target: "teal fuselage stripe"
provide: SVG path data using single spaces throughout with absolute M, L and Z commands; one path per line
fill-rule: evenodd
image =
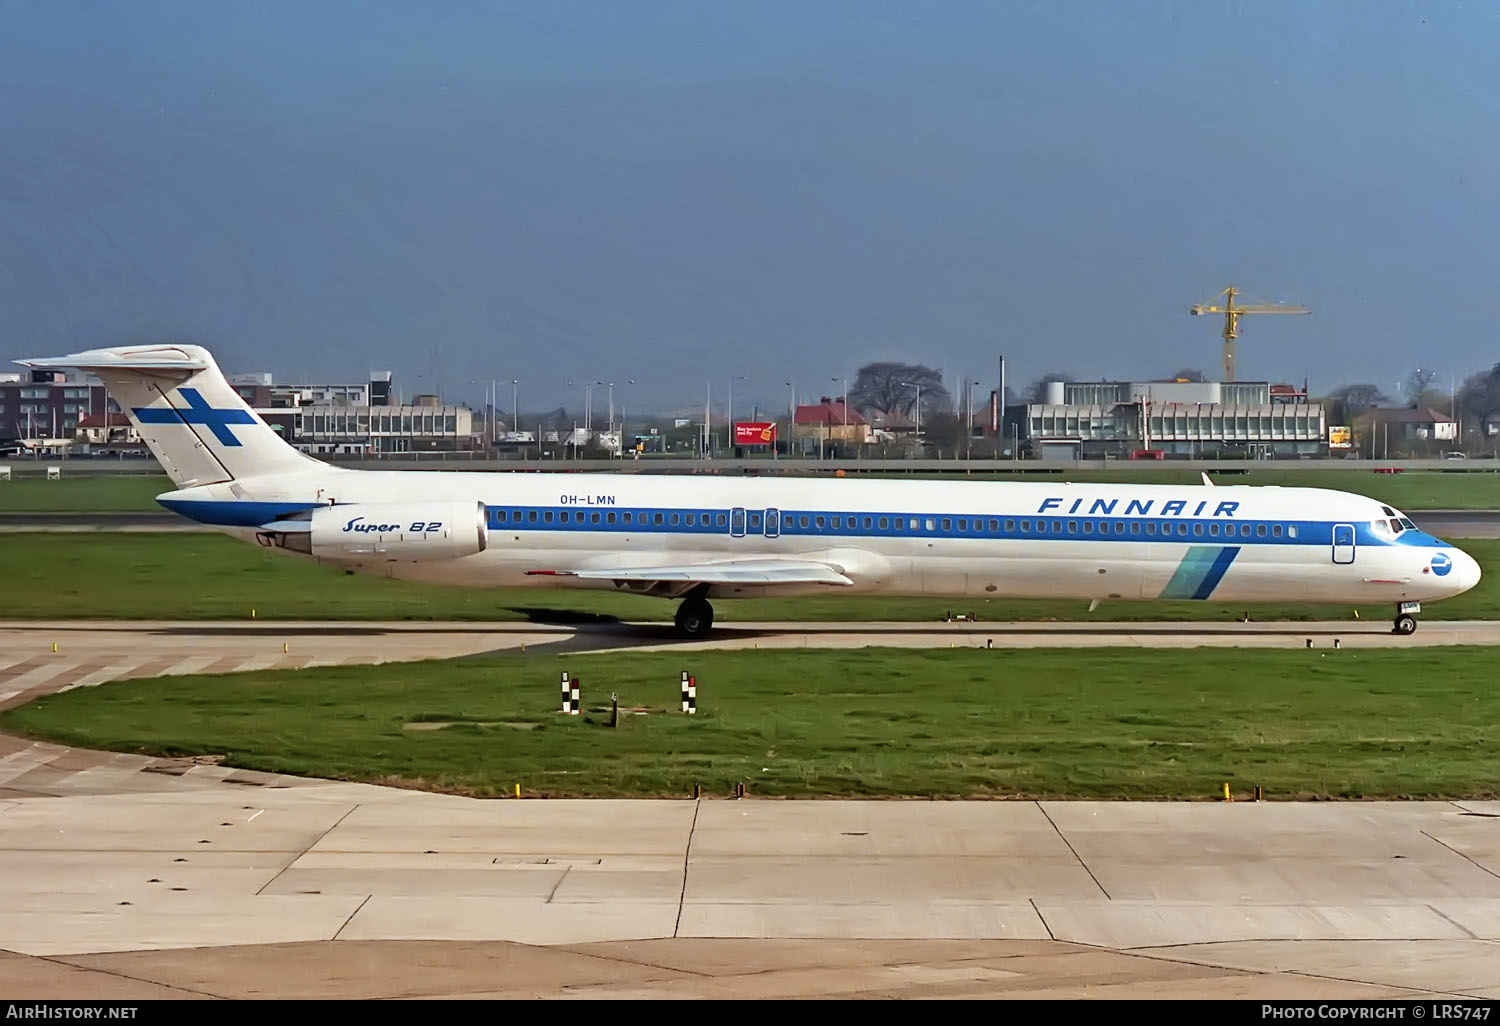
M 1218 554 L 1203 581 L 1193 596 L 1194 599 L 1205 600 L 1209 598 L 1226 573 L 1239 551 L 1238 547 L 1224 547 Z
M 1165 599 L 1208 599 L 1239 552 L 1239 547 L 1193 546 L 1187 552 L 1160 596 Z

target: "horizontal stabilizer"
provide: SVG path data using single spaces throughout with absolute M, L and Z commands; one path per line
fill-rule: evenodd
M 767 585 L 822 584 L 840 586 L 852 586 L 854 582 L 830 564 L 820 562 L 777 559 L 764 559 L 647 567 L 568 571 L 549 570 L 529 571 L 533 575 L 564 576 L 595 580 L 721 584 L 763 584 Z
M 188 373 L 205 370 L 212 364 L 200 348 L 167 345 L 151 345 L 98 349 L 61 357 L 35 358 L 15 361 L 22 365 L 34 368 L 67 368 L 92 371 L 177 371 Z

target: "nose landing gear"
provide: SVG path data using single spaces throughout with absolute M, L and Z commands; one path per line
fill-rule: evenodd
M 1420 611 L 1420 604 L 1413 602 L 1398 603 L 1397 614 L 1394 623 L 1392 633 L 1399 635 L 1410 635 L 1416 632 L 1417 622 L 1412 614 Z

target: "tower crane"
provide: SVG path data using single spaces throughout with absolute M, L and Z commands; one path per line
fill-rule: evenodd
M 1223 345 L 1224 381 L 1235 381 L 1235 340 L 1238 336 L 1239 316 L 1247 314 L 1307 314 L 1311 312 L 1308 308 L 1294 305 L 1259 303 L 1237 306 L 1234 299 L 1242 293 L 1233 287 L 1229 287 L 1207 303 L 1193 305 L 1188 312 L 1193 315 L 1222 313 L 1225 317 L 1223 333 Z M 1223 305 L 1217 305 L 1220 299 L 1224 300 Z

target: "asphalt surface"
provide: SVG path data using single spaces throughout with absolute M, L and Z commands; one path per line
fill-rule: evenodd
M 102 752 L 0 735 L 0 993 L 12 1000 L 243 997 L 1052 997 L 1434 1000 L 1500 997 L 1500 802 L 1147 802 L 698 800 L 486 800 L 233 769 L 210 757 L 169 758 Z M 535 625 L 65 622 L 0 625 L 0 703 L 12 705 L 57 691 L 157 675 L 414 660 L 529 645 L 610 648 L 627 629 Z M 1132 625 L 1141 638 L 1190 643 L 1236 630 L 1299 645 L 1314 625 L 1155 625 Z M 948 644 L 974 625 L 942 625 L 913 632 L 922 644 Z M 1089 625 L 1055 625 L 1052 645 L 1078 637 Z M 852 641 L 869 625 L 830 625 Z M 759 625 L 756 641 L 774 639 L 778 625 Z

